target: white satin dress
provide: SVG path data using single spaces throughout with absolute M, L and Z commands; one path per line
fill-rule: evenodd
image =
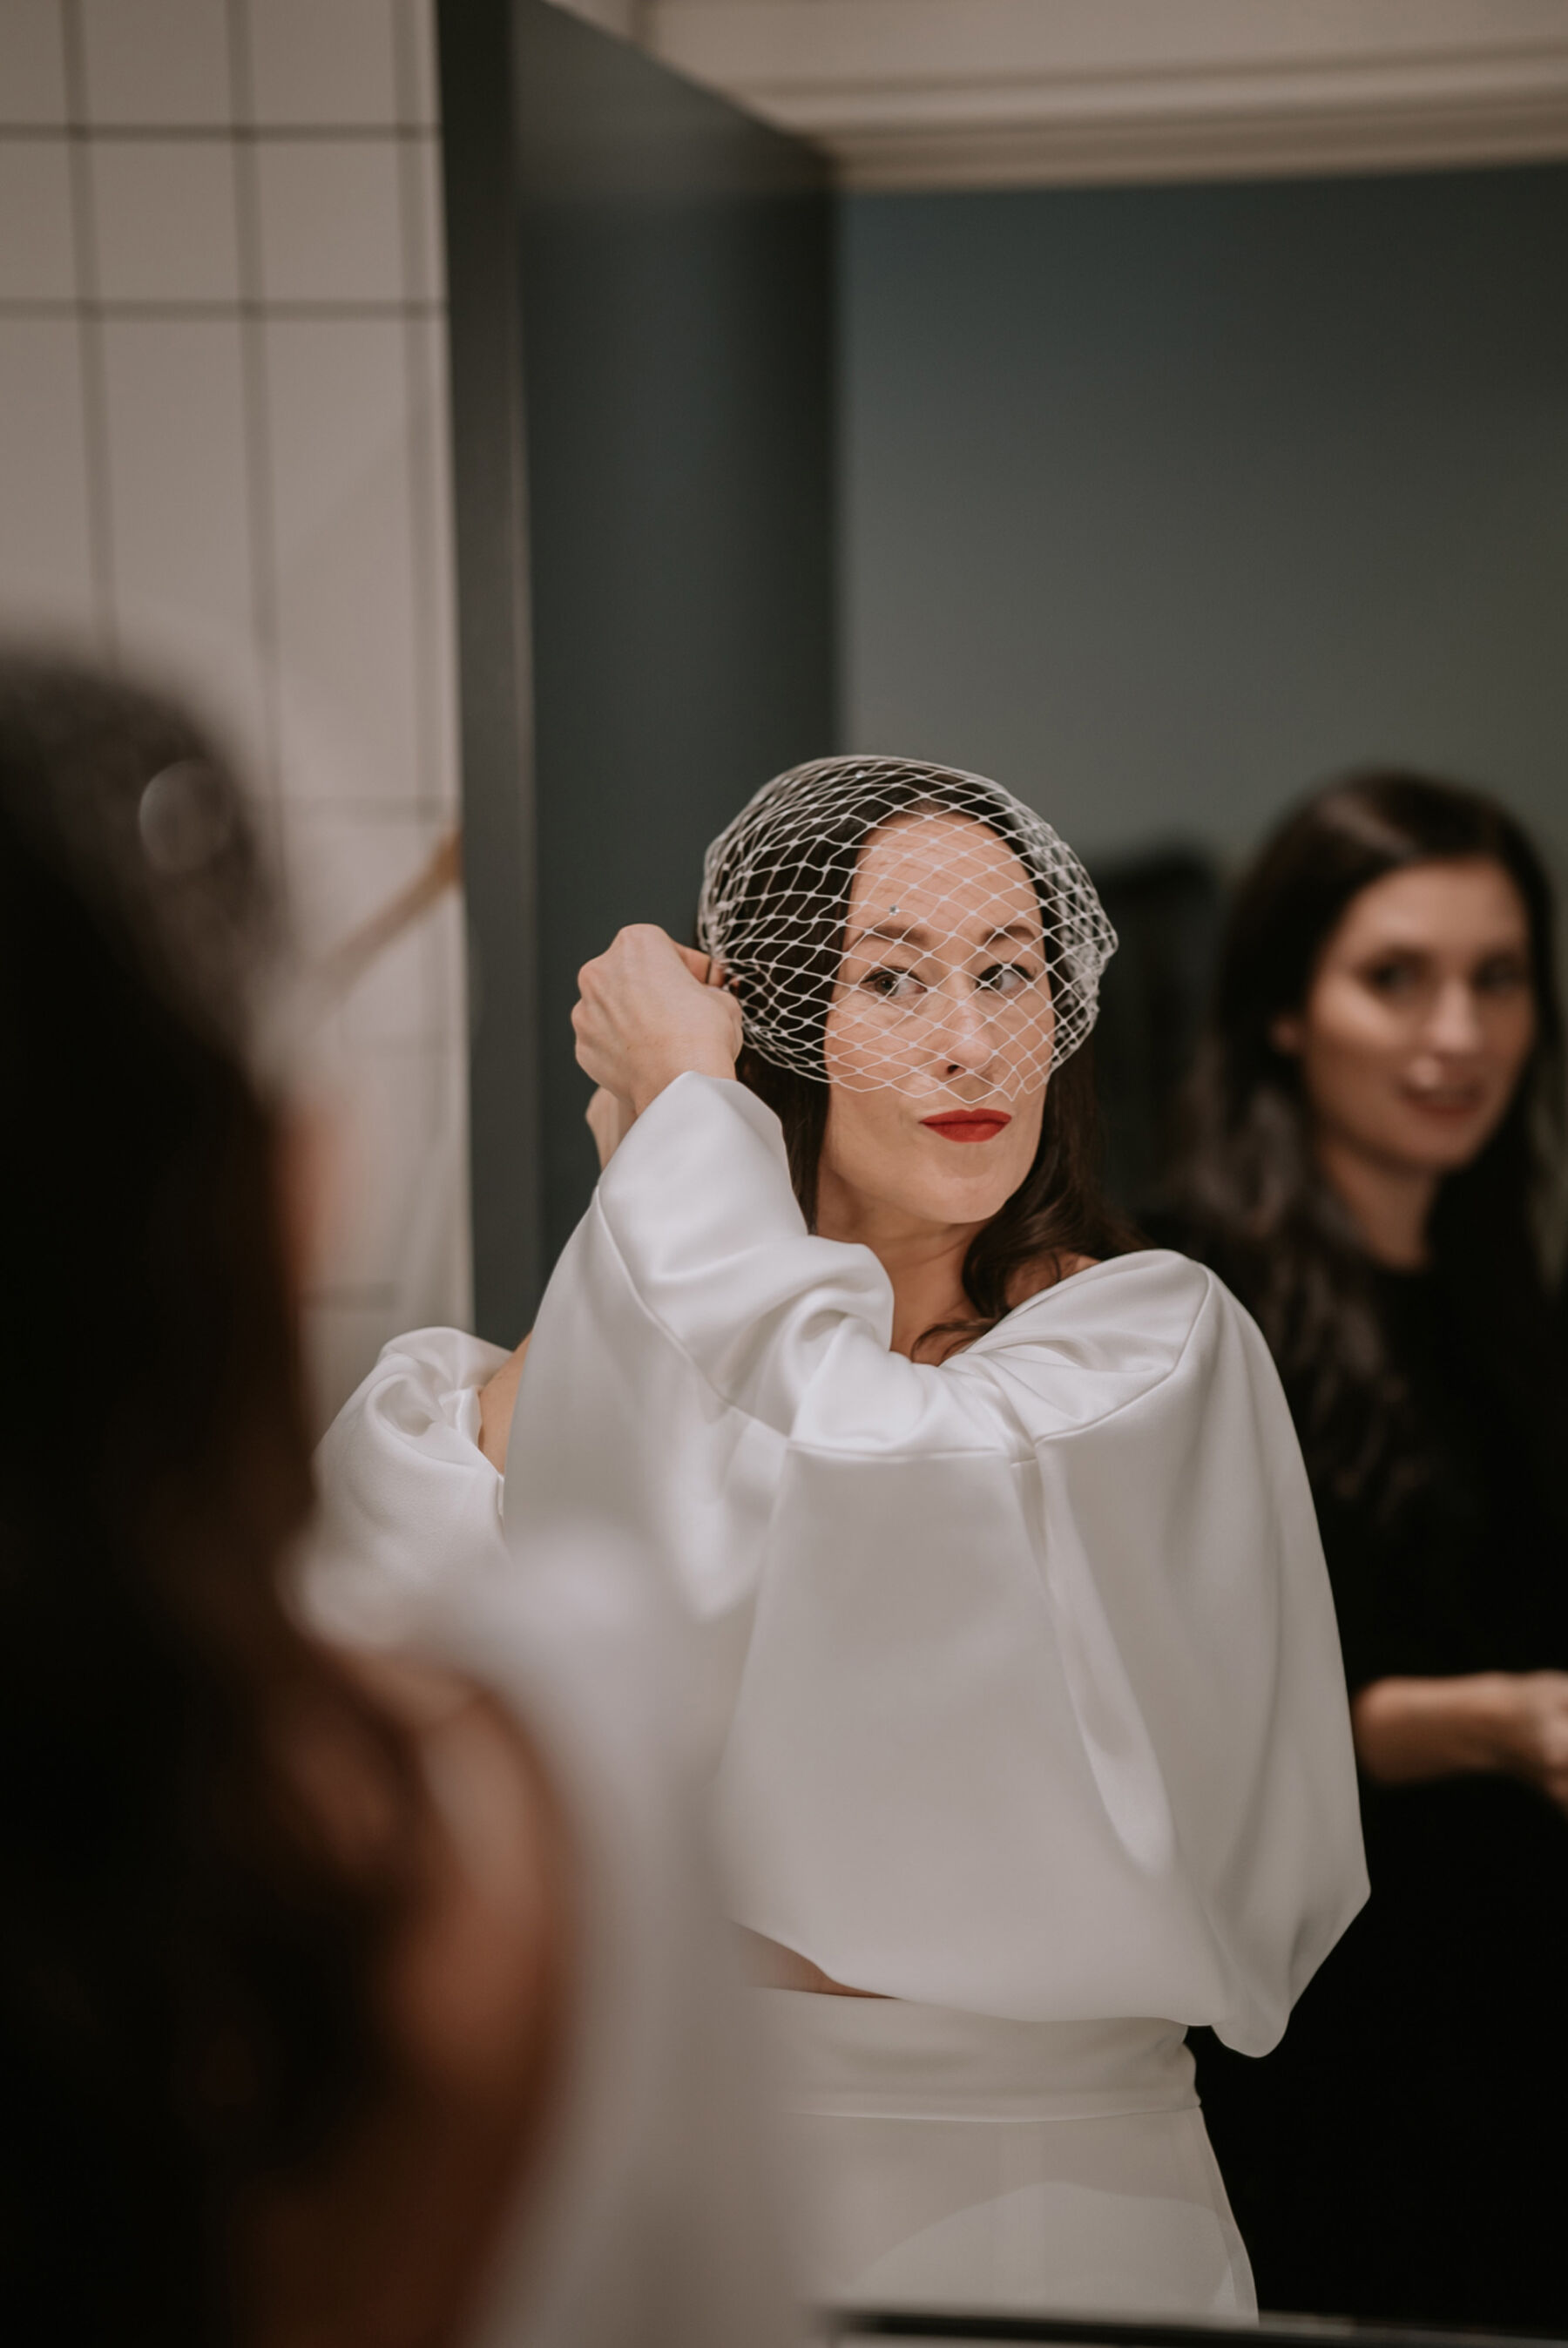
M 686 1075 L 651 1104 L 618 1152 L 549 1283 L 521 1381 L 504 1490 L 477 1448 L 477 1387 L 501 1356 L 440 1331 L 393 1345 L 328 1435 L 322 1461 L 335 1554 L 323 1602 L 394 1621 L 462 1559 L 512 1575 L 586 1538 L 632 1545 L 682 1599 L 698 1659 L 691 1730 L 709 1756 L 733 1916 L 868 1997 L 758 1992 L 798 2147 L 815 2295 L 870 2303 L 1246 2317 L 1252 2282 L 1198 2111 L 1183 2032 L 1203 2023 L 1248 2054 L 1276 2043 L 1293 2002 L 1367 1895 L 1337 1628 L 1306 1478 L 1272 1360 L 1250 1319 L 1206 1269 L 1162 1251 L 1113 1259 L 1039 1294 L 939 1368 L 891 1353 L 892 1290 L 870 1251 L 808 1235 L 794 1196 L 777 1119 L 740 1085 Z

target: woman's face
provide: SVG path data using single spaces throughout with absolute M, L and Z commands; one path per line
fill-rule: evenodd
M 849 903 L 844 963 L 825 1027 L 825 1051 L 830 1094 L 821 1171 L 867 1204 L 938 1224 L 978 1224 L 992 1218 L 1026 1177 L 1038 1148 L 1054 1025 L 1037 891 L 1011 849 L 988 827 L 965 816 L 921 812 L 894 819 L 873 834 L 861 853 Z
M 1305 1093 L 1320 1134 L 1392 1169 L 1437 1177 L 1464 1167 L 1480 1152 L 1506 1112 L 1536 1032 L 1528 919 L 1515 883 L 1496 861 L 1477 859 L 1423 864 L 1388 875 L 1354 897 L 1323 951 L 1301 1013 L 1277 1020 L 1271 1035 L 1277 1048 L 1299 1056 Z

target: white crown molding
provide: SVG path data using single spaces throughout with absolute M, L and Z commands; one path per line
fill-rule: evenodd
M 827 149 L 849 187 L 891 189 L 1122 181 L 1418 168 L 1568 157 L 1568 0 L 653 0 L 636 10 L 637 35 L 665 61 Z

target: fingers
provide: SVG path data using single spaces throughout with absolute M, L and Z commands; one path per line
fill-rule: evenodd
M 632 924 L 620 930 L 607 952 L 584 964 L 578 973 L 579 992 L 588 992 L 591 983 L 603 974 L 610 963 L 651 953 L 657 962 L 673 954 L 699 983 L 718 988 L 727 987 L 728 980 L 722 964 L 701 950 L 681 944 L 655 924 Z
M 680 961 L 699 983 L 706 983 L 710 958 L 694 950 L 680 946 L 657 924 L 629 924 L 619 931 L 607 950 L 583 965 L 578 974 L 579 992 L 587 995 L 615 972 L 627 967 L 658 967 Z
M 635 924 L 620 932 L 605 953 L 586 963 L 579 973 L 579 998 L 571 1014 L 578 1062 L 595 1083 L 640 1109 L 679 1074 L 689 1072 L 732 1076 L 743 1037 L 738 1000 L 715 979 L 709 958 L 694 949 L 682 948 L 654 924 Z

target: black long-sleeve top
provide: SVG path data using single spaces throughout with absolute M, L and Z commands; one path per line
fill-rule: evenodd
M 1278 2054 L 1249 2066 L 1213 2044 L 1199 2047 L 1200 2086 L 1266 2306 L 1394 2319 L 1480 2322 L 1568 2332 L 1568 2264 L 1561 2251 L 1568 2156 L 1560 2116 L 1568 2102 L 1568 1817 L 1534 1787 L 1500 1771 L 1391 1787 L 1362 1783 L 1371 1901 L 1305 1997 Z M 1314 1485 L 1351 1693 L 1381 1679 L 1568 1670 L 1568 1382 L 1550 1333 L 1525 1356 L 1486 1318 L 1485 1297 L 1460 1302 L 1435 1274 L 1377 1272 L 1372 1292 L 1388 1358 L 1408 1386 L 1409 1448 L 1403 1498 L 1390 1510 L 1386 1482 L 1347 1498 L 1318 1457 Z M 1246 1261 L 1196 1244 L 1247 1302 Z M 1305 1435 L 1307 1380 L 1285 1380 Z

